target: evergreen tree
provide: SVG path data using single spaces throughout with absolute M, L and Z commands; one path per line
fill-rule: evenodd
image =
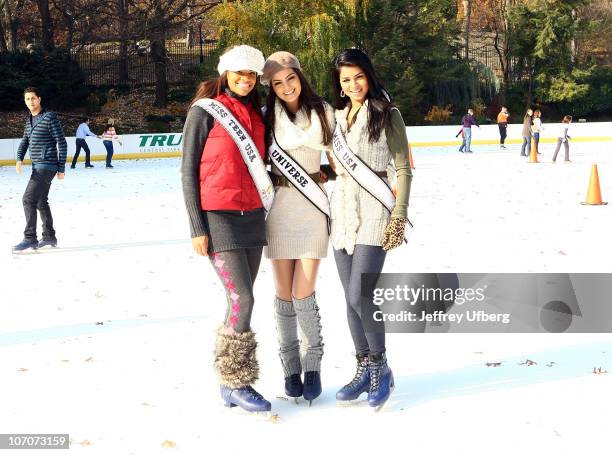
M 423 119 L 422 113 L 432 104 L 442 105 L 453 104 L 455 110 L 467 107 L 476 96 L 472 76 L 468 65 L 457 58 L 458 50 L 456 42 L 460 27 L 455 18 L 455 0 L 383 0 L 372 3 L 361 23 L 364 29 L 362 45 L 372 58 L 376 67 L 403 114 L 407 123 L 422 123 Z
M 539 0 L 519 3 L 510 9 L 509 16 L 513 39 L 512 54 L 515 60 L 515 72 L 528 80 L 527 92 L 525 99 L 526 106 L 532 104 L 535 99 L 543 103 L 568 99 L 581 94 L 587 87 L 580 87 L 575 76 L 580 76 L 572 47 L 577 32 L 583 24 L 574 17 L 577 8 L 589 2 L 586 0 L 563 0 L 547 1 Z

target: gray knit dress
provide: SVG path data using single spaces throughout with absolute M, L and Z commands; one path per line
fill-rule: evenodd
M 265 256 L 270 259 L 318 259 L 326 257 L 329 241 L 327 217 L 309 201 L 294 187 L 276 186 L 275 200 L 266 222 L 266 235 L 268 244 L 264 249 Z M 331 145 L 327 146 L 323 144 L 323 133 L 318 116 L 313 109 L 310 118 L 303 109 L 296 114 L 295 120 L 291 121 L 277 99 L 275 110 L 275 126 L 274 131 L 278 144 L 309 174 L 319 172 L 322 152 L 331 150 Z M 332 131 L 335 126 L 333 108 L 325 104 L 328 122 Z M 277 175 L 282 175 L 273 165 L 272 172 Z

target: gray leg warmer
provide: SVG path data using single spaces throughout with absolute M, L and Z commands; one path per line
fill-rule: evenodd
M 294 299 L 293 302 L 299 326 L 303 349 L 302 366 L 304 371 L 320 371 L 320 365 L 323 352 L 323 340 L 321 334 L 321 327 L 319 309 L 316 303 L 315 292 L 311 295 L 303 299 Z
M 277 332 L 279 344 L 279 354 L 283 368 L 285 377 L 288 377 L 294 374 L 301 374 L 300 354 L 299 347 L 297 323 L 296 313 L 291 302 L 280 299 L 276 296 L 275 301 L 275 309 Z

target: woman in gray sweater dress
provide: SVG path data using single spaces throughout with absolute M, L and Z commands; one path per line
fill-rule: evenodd
M 272 180 L 275 186 L 275 201 L 266 221 L 267 245 L 264 250 L 266 257 L 272 260 L 276 290 L 275 305 L 280 357 L 284 372 L 286 395 L 296 398 L 302 396 L 310 402 L 321 394 L 320 365 L 323 352 L 320 318 L 315 296 L 316 280 L 320 259 L 326 257 L 328 246 L 328 217 L 322 212 L 291 184 L 273 163 L 272 168 Z M 278 145 L 322 188 L 320 176 L 321 152 L 330 150 L 334 120 L 333 109 L 315 94 L 302 74 L 298 58 L 287 52 L 276 52 L 267 59 L 261 82 L 271 87 L 267 100 L 265 117 L 268 142 L 274 136 Z M 300 357 L 300 342 L 298 338 L 298 324 L 300 329 L 303 354 Z M 304 382 L 300 376 L 304 371 Z

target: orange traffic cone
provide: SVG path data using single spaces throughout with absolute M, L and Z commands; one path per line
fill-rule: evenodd
M 535 142 L 535 139 L 532 139 L 531 150 L 529 159 L 528 163 L 539 163 L 538 159 L 537 158 L 537 146 Z
M 607 205 L 607 202 L 602 202 L 602 199 L 599 181 L 597 164 L 593 164 L 592 167 L 587 194 L 586 201 L 581 203 L 583 205 Z
M 411 149 L 411 145 L 409 143 L 409 156 L 408 154 L 410 167 L 412 169 L 416 169 L 415 168 L 412 155 Z

